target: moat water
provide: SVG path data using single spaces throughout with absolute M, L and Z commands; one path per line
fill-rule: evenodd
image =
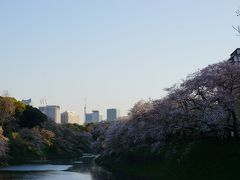
M 18 165 L 2 167 L 0 169 L 0 180 L 9 180 L 7 179 L 14 180 L 24 179 L 30 180 L 34 179 L 35 180 L 76 180 L 107 180 L 116 179 L 116 176 L 112 173 L 94 163 L 94 157 L 84 156 L 79 159 L 80 160 L 74 161 L 57 161 L 53 162 L 47 161 L 33 161 L 29 163 Z

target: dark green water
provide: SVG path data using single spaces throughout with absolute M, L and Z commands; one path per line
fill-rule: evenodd
M 0 180 L 6 180 L 10 179 L 15 180 L 23 179 L 46 180 L 76 180 L 105 180 L 116 179 L 116 177 L 110 172 L 101 167 L 97 166 L 94 162 L 94 158 L 90 157 L 84 157 L 76 161 L 70 161 L 66 162 L 62 161 L 56 162 L 37 162 L 37 161 L 25 164 L 19 165 L 9 166 L 0 168 Z

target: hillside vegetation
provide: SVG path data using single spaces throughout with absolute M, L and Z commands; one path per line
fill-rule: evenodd
M 83 152 L 90 152 L 91 135 L 84 128 L 80 126 L 75 124 L 71 125 L 60 125 L 55 123 L 47 118 L 47 116 L 40 112 L 38 109 L 31 106 L 26 106 L 22 103 L 18 101 L 14 98 L 8 97 L 0 97 L 0 156 L 1 164 L 5 164 L 11 162 L 15 163 L 24 161 L 32 159 L 44 159 L 63 158 L 80 157 Z

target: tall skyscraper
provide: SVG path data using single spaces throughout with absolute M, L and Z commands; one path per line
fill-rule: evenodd
M 101 120 L 101 116 L 99 112 L 100 111 L 95 110 L 93 111 L 91 112 L 93 113 L 86 113 L 85 116 L 85 123 L 95 123 L 100 121 Z
M 95 110 L 93 111 L 92 112 L 92 121 L 95 122 L 99 122 L 100 118 L 100 114 L 99 111 Z
M 47 115 L 47 117 L 55 122 L 60 124 L 61 122 L 60 107 L 60 106 L 53 105 L 51 106 L 45 106 L 39 107 L 39 110 L 46 115 Z
M 120 115 L 120 111 L 117 109 L 111 108 L 113 109 L 107 109 L 107 121 L 113 121 L 118 119 Z
M 70 111 L 66 111 L 62 113 L 61 116 L 61 123 L 64 124 L 70 123 L 75 124 L 73 123 L 80 124 L 80 119 L 78 115 L 74 112 Z
M 92 116 L 92 113 L 86 113 L 85 116 L 85 123 L 92 123 L 92 118 L 93 120 Z

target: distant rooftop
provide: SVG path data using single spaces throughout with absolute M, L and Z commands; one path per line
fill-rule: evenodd
M 230 54 L 232 55 L 230 56 L 233 56 L 237 54 L 240 54 L 240 48 L 238 48 Z
M 56 105 L 48 105 L 44 106 L 39 106 L 41 107 L 45 107 L 56 108 L 60 108 L 60 106 Z
M 237 48 L 236 50 L 231 53 L 231 58 L 230 56 L 229 61 L 231 61 L 233 63 L 237 62 L 240 63 L 240 48 Z

